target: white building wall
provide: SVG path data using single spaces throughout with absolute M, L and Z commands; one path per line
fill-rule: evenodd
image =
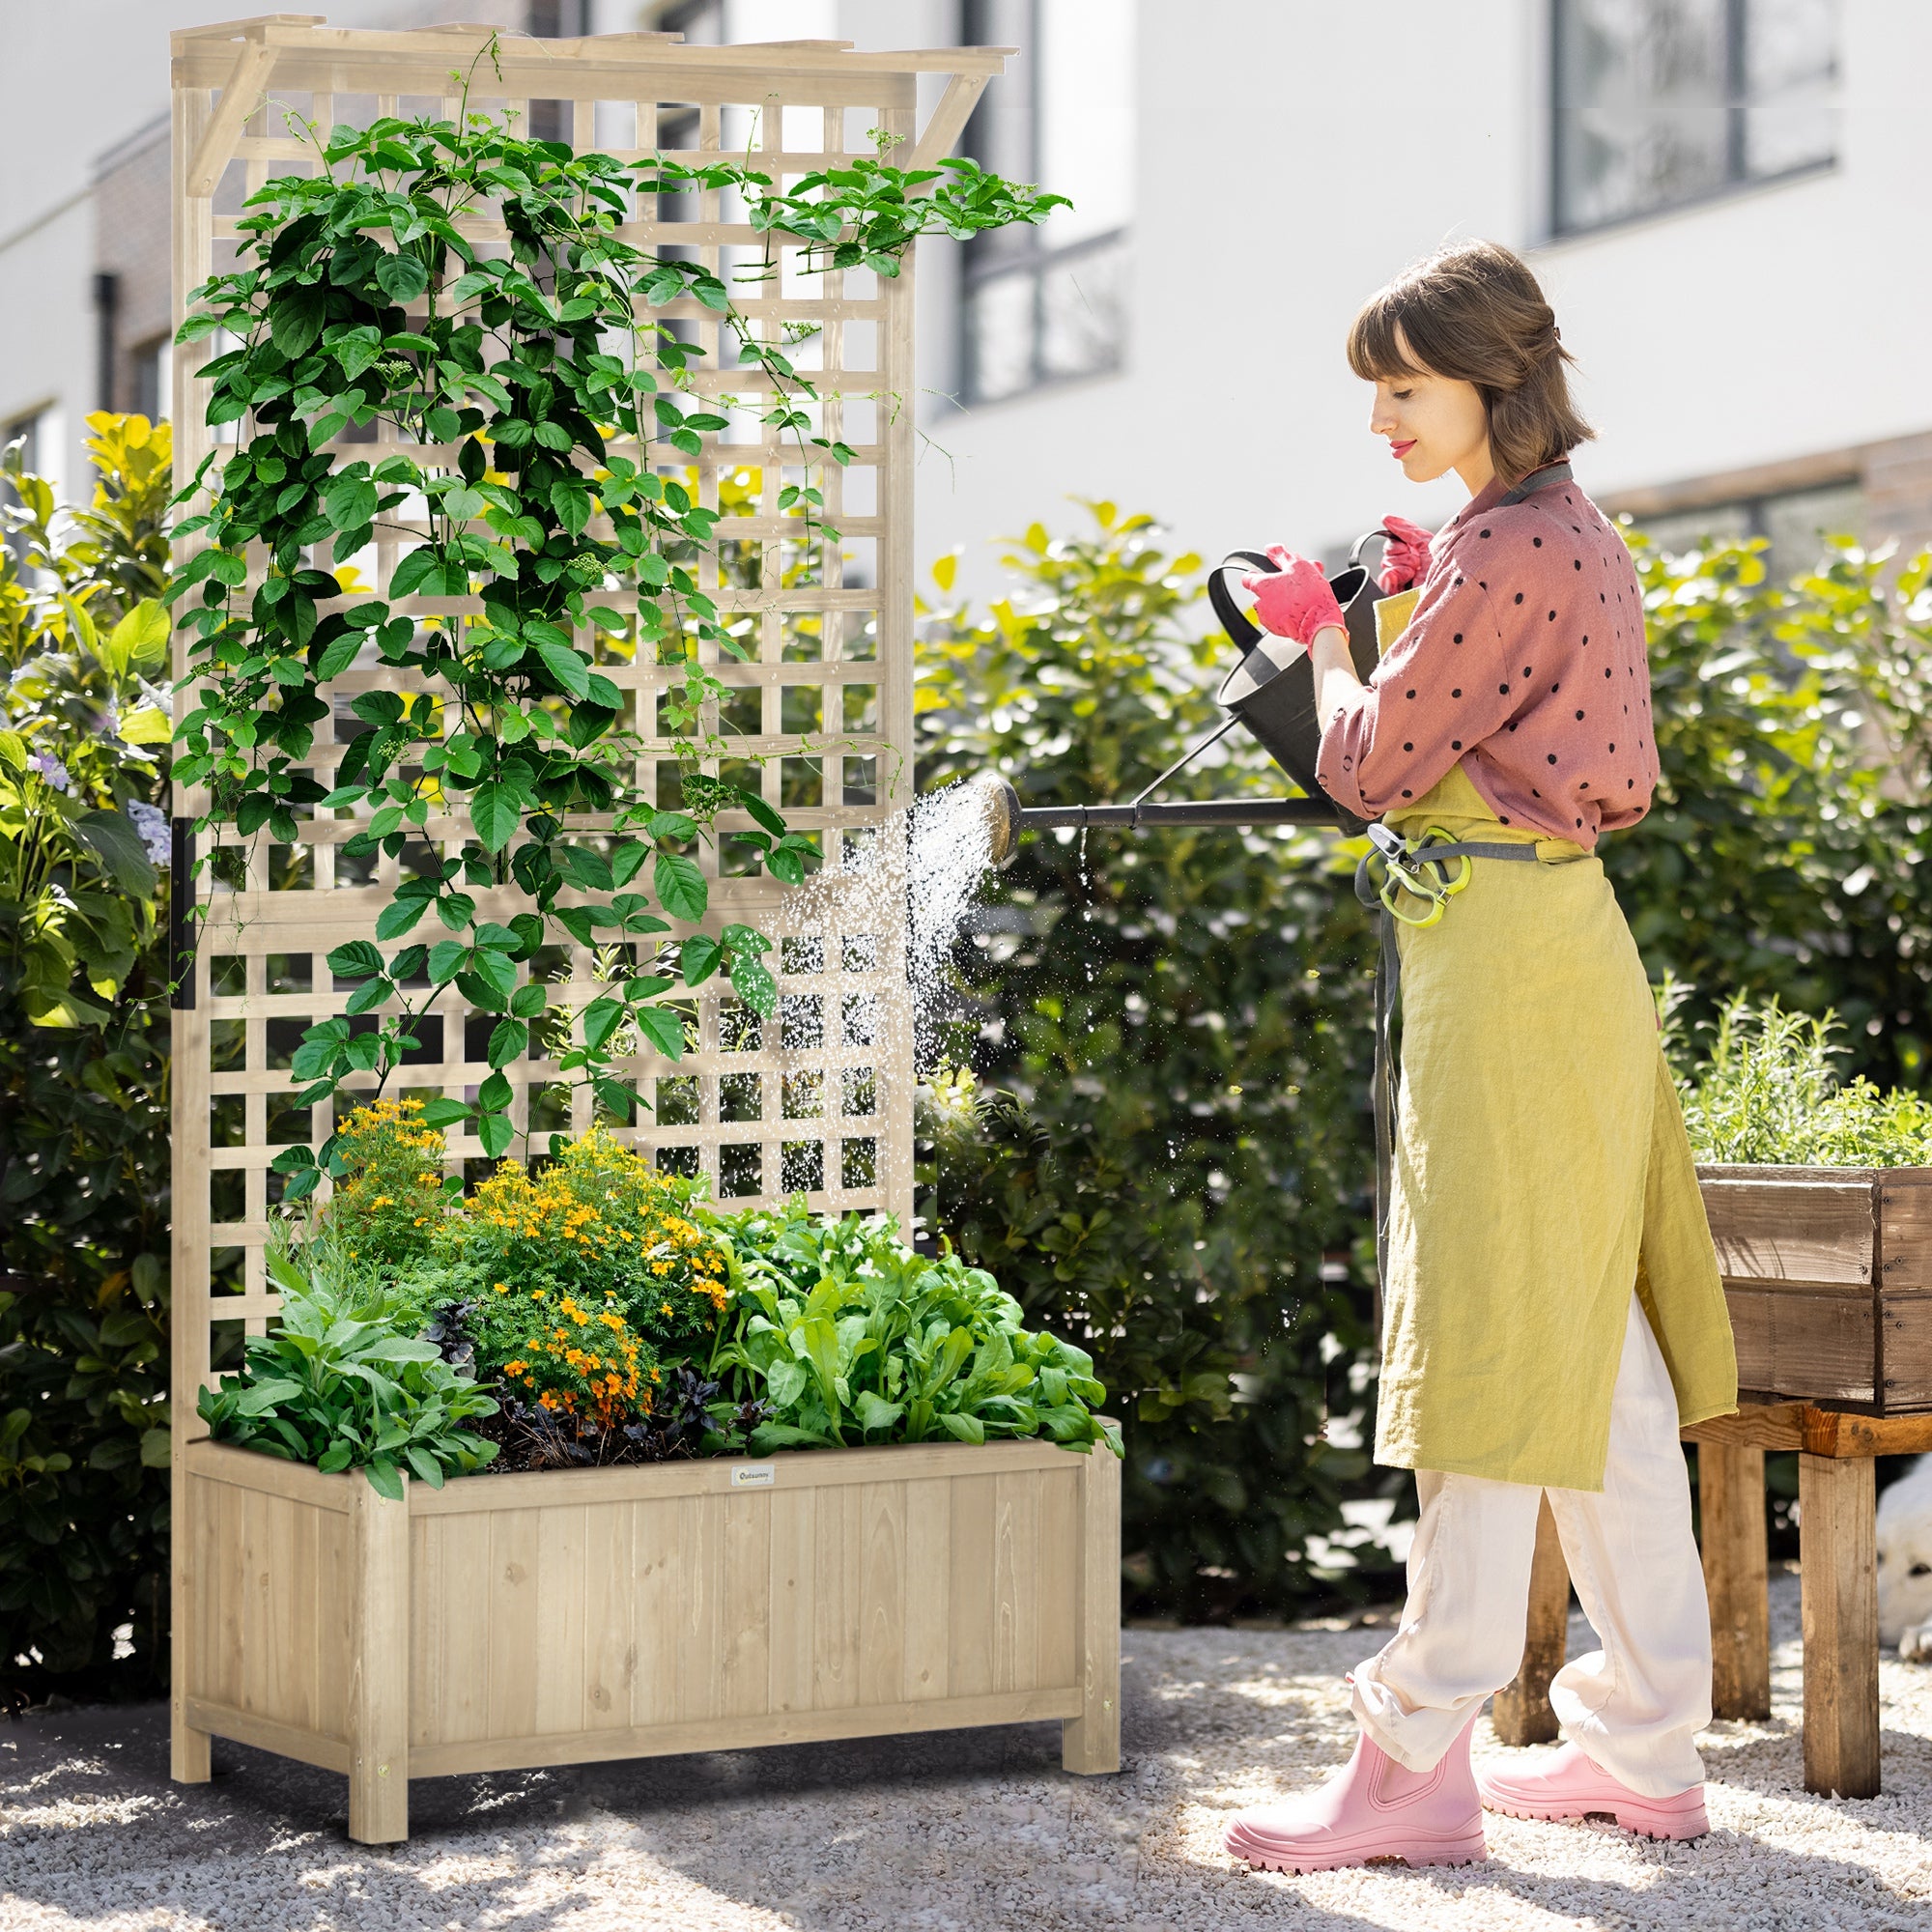
M 1124 371 L 970 410 L 958 406 L 958 249 L 941 241 L 921 245 L 920 555 L 966 546 L 969 581 L 992 581 L 987 540 L 1037 518 L 1071 521 L 1070 496 L 1096 496 L 1153 510 L 1204 552 L 1274 539 L 1327 552 L 1393 508 L 1433 523 L 1455 509 L 1457 485 L 1407 486 L 1367 429 L 1368 392 L 1346 370 L 1342 342 L 1357 303 L 1405 263 L 1449 239 L 1488 235 L 1531 252 L 1581 363 L 1580 395 L 1603 434 L 1578 464 L 1588 488 L 1606 497 L 1919 436 L 1932 455 L 1932 362 L 1922 353 L 1932 265 L 1922 242 L 1932 205 L 1932 120 L 1919 97 L 1932 62 L 1932 7 L 1919 0 L 1842 0 L 1842 139 L 1835 168 L 1546 246 L 1548 0 L 1383 0 L 1374 10 L 1313 0 L 1204 0 L 1193 8 L 1110 0 L 1137 27 L 1135 235 Z M 216 0 L 62 0 L 61 6 L 0 6 L 0 71 L 11 75 L 8 156 L 0 169 L 0 424 L 51 403 L 61 410 L 63 450 L 43 462 L 83 479 L 84 414 L 95 405 L 94 240 L 87 191 L 96 157 L 166 107 L 168 31 L 235 13 Z M 943 44 L 958 38 L 960 0 L 726 0 L 731 39 L 843 36 L 870 47 Z M 521 14 L 522 0 L 330 0 L 332 25 Z M 654 24 L 648 0 L 593 0 L 591 25 L 602 32 Z
M 1920 97 L 1932 60 L 1932 9 L 1918 0 L 1842 0 L 1843 133 L 1834 169 L 1784 185 L 1756 186 L 1554 244 L 1548 242 L 1548 0 L 1388 0 L 1369 14 L 1314 0 L 1216 0 L 1178 16 L 1152 0 L 1119 0 L 1139 7 L 1139 160 L 1127 364 L 1123 372 L 963 411 L 938 393 L 923 398 L 918 541 L 923 558 L 964 544 L 968 582 L 994 581 L 986 537 L 1078 516 L 1065 498 L 1102 496 L 1162 516 L 1182 545 L 1213 554 L 1261 541 L 1328 552 L 1393 509 L 1434 525 L 1462 500 L 1456 480 L 1408 486 L 1367 426 L 1370 391 L 1348 372 L 1342 345 L 1359 302 L 1408 262 L 1447 241 L 1486 236 L 1523 250 L 1543 278 L 1579 368 L 1578 395 L 1602 434 L 1577 462 L 1585 485 L 1603 498 L 1932 431 L 1932 360 L 1923 355 L 1932 262 L 1917 242 L 1932 213 L 1932 123 Z M 948 244 L 924 243 L 923 377 L 935 392 L 956 388 L 956 305 Z M 879 9 L 846 3 L 843 30 L 864 39 Z

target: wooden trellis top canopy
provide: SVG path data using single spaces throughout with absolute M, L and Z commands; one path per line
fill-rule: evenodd
M 697 647 L 726 691 L 706 707 L 704 772 L 755 791 L 824 853 L 819 875 L 795 892 L 734 859 L 731 835 L 751 818 L 725 812 L 700 861 L 711 889 L 707 926 L 746 919 L 772 937 L 780 1007 L 762 1024 L 712 982 L 695 999 L 690 1052 L 676 1065 L 642 1048 L 615 1068 L 643 1105 L 617 1131 L 676 1171 L 704 1174 L 728 1207 L 803 1192 L 814 1208 L 911 1211 L 913 1071 L 901 893 L 852 884 L 851 863 L 909 801 L 912 776 L 912 276 L 857 269 L 809 274 L 781 236 L 776 275 L 733 288 L 736 312 L 767 340 L 796 340 L 818 391 L 814 430 L 850 447 L 848 466 L 821 465 L 825 523 L 804 532 L 780 500 L 806 459 L 750 412 L 687 457 L 639 449 L 726 520 L 697 575 L 743 655 Z M 315 15 L 273 14 L 173 34 L 175 311 L 181 321 L 196 287 L 235 264 L 243 201 L 271 178 L 321 166 L 313 131 L 387 117 L 451 119 L 461 108 L 518 116 L 519 128 L 624 159 L 743 160 L 781 183 L 870 152 L 873 129 L 889 138 L 895 164 L 921 168 L 947 156 L 1006 49 L 863 52 L 833 41 L 693 47 L 665 33 L 544 42 L 471 23 L 391 32 L 330 29 Z M 175 1293 L 179 1435 L 199 1435 L 192 1394 L 242 1331 L 259 1333 L 277 1306 L 263 1265 L 281 1148 L 323 1140 L 335 1125 L 328 1103 L 293 1109 L 289 1055 L 304 1029 L 344 1012 L 350 990 L 325 964 L 329 950 L 371 935 L 406 861 L 343 853 L 367 818 L 317 807 L 288 846 L 219 824 L 201 839 L 196 958 L 175 1017 Z M 769 245 L 728 189 L 638 193 L 617 233 L 642 251 L 671 250 L 724 276 Z M 681 753 L 664 726 L 660 696 L 683 671 L 644 649 L 611 651 L 586 634 L 580 640 L 622 694 L 639 753 L 624 769 L 637 798 L 674 804 Z M 420 1021 L 400 1092 L 469 1099 L 487 1074 L 487 1021 L 450 988 Z M 319 727 L 307 766 L 326 784 L 360 728 L 351 706 L 368 691 L 411 692 L 419 673 L 359 660 L 321 690 L 332 718 Z M 507 1067 L 520 1129 L 583 1132 L 595 1117 L 587 1089 L 559 1096 L 557 1067 L 533 1055 Z M 720 319 L 686 299 L 654 312 L 702 352 L 689 384 L 699 396 L 756 394 L 757 375 L 722 366 Z M 199 354 L 175 357 L 176 457 L 183 476 L 248 424 L 212 432 Z M 427 525 L 405 506 L 354 559 L 355 598 L 380 595 Z M 601 965 L 590 948 L 553 947 L 540 968 L 562 1003 L 593 996 Z M 397 613 L 448 623 L 481 611 L 475 595 L 395 597 Z M 474 834 L 457 801 L 444 801 L 422 838 L 444 860 Z M 347 460 L 376 457 L 397 433 L 382 420 L 328 445 Z M 482 207 L 462 231 L 486 251 L 504 246 L 502 224 Z M 180 786 L 174 810 L 190 822 L 208 810 L 205 792 Z M 451 1172 L 483 1155 L 473 1137 L 450 1134 Z M 416 461 L 450 466 L 456 448 L 409 445 Z
M 677 33 L 628 33 L 565 40 L 534 40 L 484 23 L 451 22 L 396 32 L 327 28 L 323 14 L 276 14 L 178 31 L 171 36 L 175 88 L 219 89 L 220 100 L 199 134 L 183 178 L 187 195 L 208 195 L 237 155 L 298 156 L 308 152 L 297 141 L 242 141 L 242 128 L 269 88 L 328 94 L 445 96 L 452 67 L 464 71 L 492 38 L 497 41 L 491 93 L 526 99 L 652 99 L 705 106 L 774 101 L 914 112 L 920 73 L 946 73 L 951 83 L 917 142 L 916 166 L 946 155 L 958 138 L 986 82 L 1015 48 L 961 48 L 859 53 L 849 42 L 812 40 L 722 46 L 686 46 Z

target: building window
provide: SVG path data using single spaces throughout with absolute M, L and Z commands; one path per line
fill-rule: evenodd
M 1832 162 L 1837 146 L 1838 0 L 1553 0 L 1553 233 L 1568 234 L 1680 205 L 1746 183 L 1770 180 Z
M 1759 537 L 1767 540 L 1766 569 L 1773 578 L 1786 578 L 1810 569 L 1825 554 L 1824 538 L 1846 535 L 1863 543 L 1866 529 L 1865 493 L 1856 480 L 1772 495 L 1719 501 L 1701 507 L 1634 518 L 1636 525 L 1660 550 L 1675 555 L 1699 547 L 1708 540 L 1732 543 Z
M 172 405 L 172 338 L 165 334 L 139 345 L 130 353 L 133 380 L 132 412 L 147 417 L 151 423 L 170 416 Z
M 1124 352 L 1129 227 L 1133 206 L 1135 56 L 1134 7 L 1120 0 L 966 0 L 962 36 L 969 44 L 1017 45 L 1021 57 L 989 86 L 966 136 L 967 151 L 990 170 L 1067 195 L 1073 203 L 1037 227 L 1023 225 L 976 238 L 966 246 L 962 309 L 962 383 L 968 402 L 995 402 L 1055 382 L 1107 373 L 1122 367 Z

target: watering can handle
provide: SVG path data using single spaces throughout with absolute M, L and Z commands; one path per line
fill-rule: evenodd
M 1277 567 L 1264 552 L 1237 551 L 1230 554 L 1209 575 L 1208 584 L 1210 605 L 1217 620 L 1244 656 L 1256 646 L 1263 634 L 1234 597 L 1226 580 L 1229 573 L 1274 572 Z
M 1246 550 L 1230 553 L 1208 577 L 1209 603 L 1223 629 L 1245 656 L 1259 642 L 1262 633 L 1241 606 L 1236 603 L 1226 580 L 1232 574 L 1272 573 L 1278 568 L 1266 554 Z M 1379 526 L 1359 537 L 1350 552 L 1349 567 L 1359 567 L 1363 548 L 1376 537 L 1392 542 L 1392 533 Z

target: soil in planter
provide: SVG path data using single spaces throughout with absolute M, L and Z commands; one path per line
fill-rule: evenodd
M 721 1415 L 716 1406 L 720 1387 L 685 1366 L 672 1370 L 653 1415 L 608 1427 L 591 1420 L 524 1403 L 497 1390 L 501 1406 L 496 1415 L 477 1418 L 469 1425 L 474 1434 L 498 1444 L 498 1454 L 478 1474 L 620 1465 L 690 1459 L 702 1454 L 749 1454 L 750 1433 L 768 1418 L 767 1405 L 753 1402 Z

